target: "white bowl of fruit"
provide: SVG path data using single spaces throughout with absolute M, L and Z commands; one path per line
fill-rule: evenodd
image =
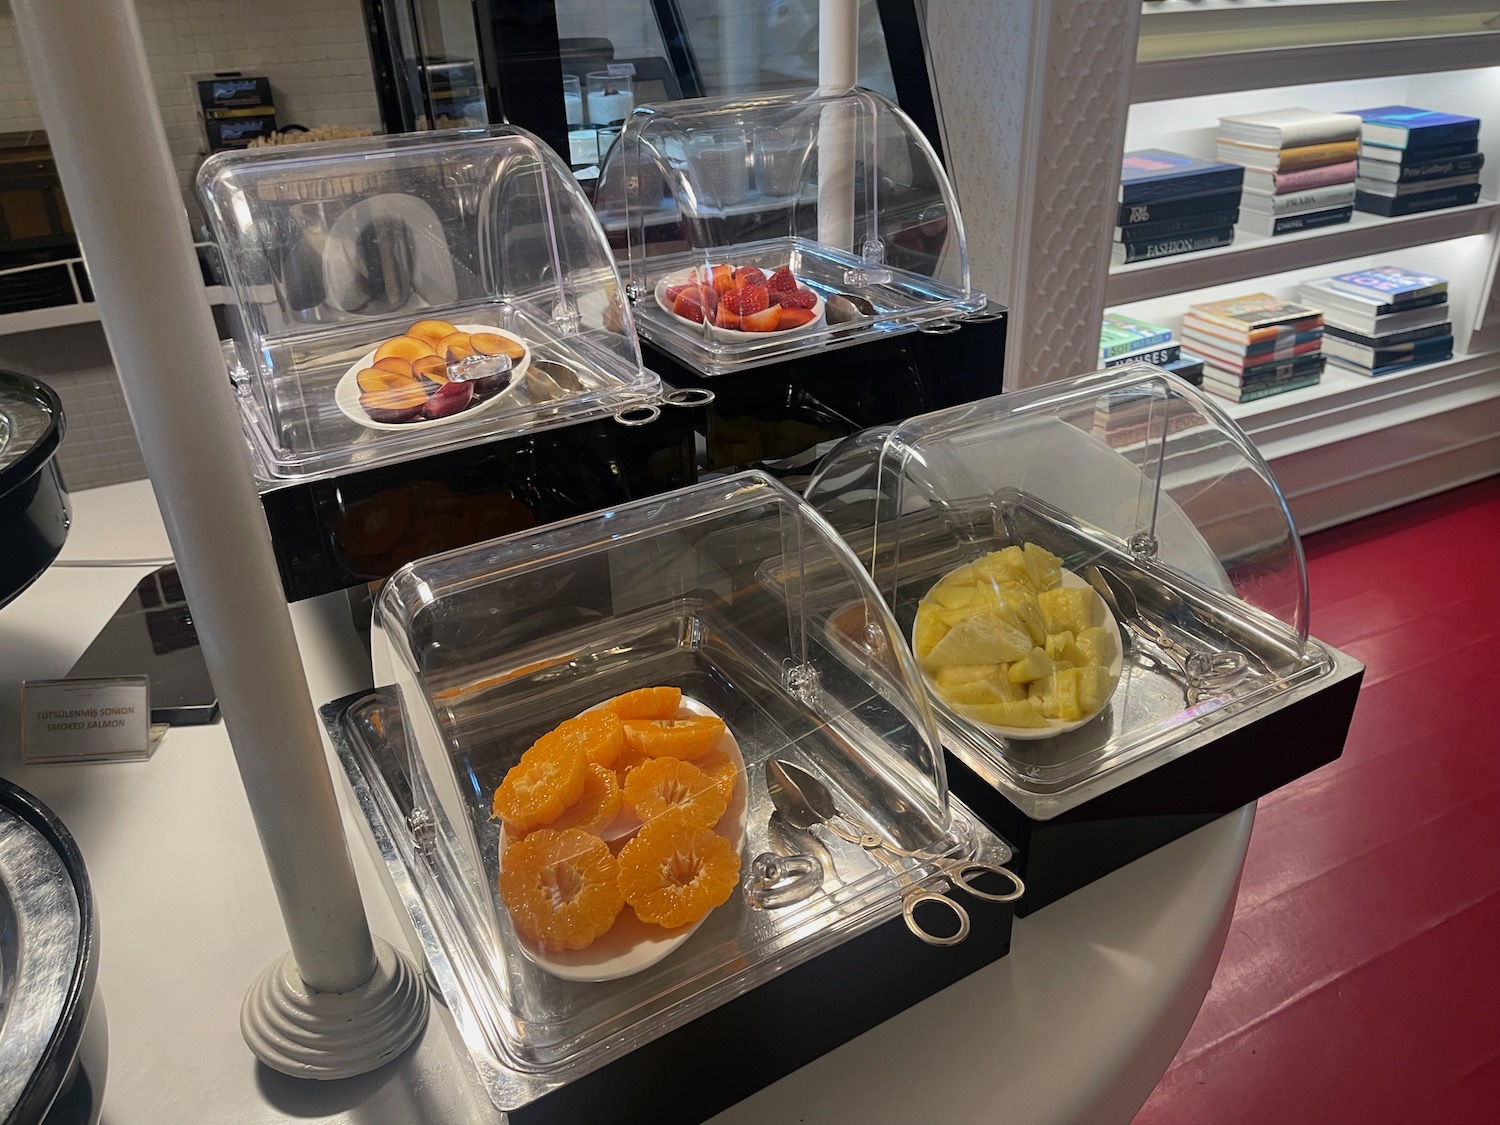
M 705 325 L 711 337 L 727 342 L 740 342 L 769 335 L 803 334 L 826 322 L 823 298 L 800 283 L 786 265 L 766 272 L 755 266 L 735 266 L 725 263 L 664 277 L 655 286 L 656 303 L 668 314 L 701 330 Z
M 525 341 L 515 334 L 493 326 L 477 324 L 456 325 L 437 319 L 415 322 L 403 336 L 389 338 L 357 360 L 341 377 L 335 391 L 335 403 L 347 417 L 365 427 L 381 430 L 406 430 L 442 424 L 492 405 L 519 380 L 530 364 L 531 352 Z
M 1082 578 L 1061 567 L 1061 559 L 1035 544 L 1027 543 L 991 553 L 943 576 L 920 601 L 913 627 L 913 647 L 930 692 L 958 717 L 1011 739 L 1043 739 L 1080 728 L 1103 711 L 1120 680 L 1124 660 L 1118 625 L 1100 597 Z

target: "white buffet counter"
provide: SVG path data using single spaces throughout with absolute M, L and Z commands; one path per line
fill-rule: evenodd
M 452 1047 L 440 1007 L 416 1048 L 375 1074 L 332 1084 L 286 1078 L 257 1064 L 239 1038 L 238 1010 L 248 984 L 287 944 L 223 724 L 172 729 L 149 762 L 26 768 L 19 759 L 19 681 L 64 675 L 136 582 L 170 553 L 148 485 L 138 482 L 74 495 L 75 525 L 61 561 L 0 614 L 0 773 L 48 803 L 75 834 L 88 865 L 102 925 L 99 991 L 109 1017 L 110 1057 L 102 1121 L 107 1125 L 236 1125 L 289 1121 L 351 1125 L 451 1125 L 501 1121 Z M 1254 818 L 1249 805 L 1015 925 L 1012 954 L 714 1118 L 716 1125 L 803 1121 L 820 1125 L 941 1121 L 955 1125 L 1104 1125 L 1128 1122 L 1173 1057 L 1194 1018 L 1219 959 Z M 315 702 L 356 691 L 367 672 L 330 624 L 339 616 L 333 604 L 306 603 L 292 608 Z M 345 823 L 372 927 L 395 944 L 402 936 L 347 806 Z

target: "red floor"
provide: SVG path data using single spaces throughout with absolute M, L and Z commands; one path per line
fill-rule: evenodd
M 1311 580 L 1313 633 L 1364 661 L 1368 668 L 1343 758 L 1260 802 L 1235 916 L 1213 986 L 1177 1058 L 1135 1120 L 1135 1125 L 1495 1125 L 1500 1122 L 1500 614 L 1500 477 L 1310 537 L 1306 544 Z

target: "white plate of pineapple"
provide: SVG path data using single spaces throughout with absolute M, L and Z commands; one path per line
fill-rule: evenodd
M 1060 559 L 1033 543 L 990 553 L 945 575 L 923 597 L 914 620 L 912 642 L 930 692 L 960 717 L 1011 739 L 1041 739 L 1076 730 L 1103 711 L 1123 671 L 1119 626 L 1098 594 L 1081 578 L 1062 567 Z

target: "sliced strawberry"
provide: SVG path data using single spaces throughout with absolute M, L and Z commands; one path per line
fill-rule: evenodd
M 741 323 L 742 329 L 746 331 L 767 332 L 776 330 L 779 325 L 783 310 L 778 306 L 773 305 L 752 314 L 742 316 Z
M 672 304 L 672 313 L 696 323 L 703 323 L 706 318 L 712 318 L 718 304 L 718 298 L 712 289 L 702 286 L 689 286 L 680 291 Z
M 798 286 L 797 280 L 788 267 L 783 266 L 774 271 L 766 283 L 768 288 L 772 292 L 788 291 L 795 290 Z
M 684 291 L 690 287 L 689 283 L 669 286 L 664 290 L 664 298 L 669 307 L 675 302 L 677 297 Z
M 722 294 L 721 303 L 731 311 L 742 316 L 752 314 L 766 309 L 770 303 L 767 287 L 754 285 L 737 285 Z
M 735 269 L 733 273 L 733 280 L 739 284 L 750 284 L 764 286 L 768 283 L 763 271 L 756 267 L 747 266 Z
M 771 294 L 771 300 L 785 308 L 801 310 L 815 308 L 817 301 L 816 296 L 809 290 L 801 288 L 788 291 L 779 291 Z
M 741 317 L 737 314 L 729 311 L 725 305 L 721 304 L 717 312 L 714 323 L 719 328 L 735 330 L 740 330 L 742 326 Z
M 734 285 L 733 268 L 727 264 L 712 266 L 712 285 L 715 291 L 721 295 Z
M 816 319 L 816 313 L 811 309 L 792 308 L 785 305 L 780 305 L 781 315 L 777 326 L 780 331 L 798 327 L 811 322 Z

